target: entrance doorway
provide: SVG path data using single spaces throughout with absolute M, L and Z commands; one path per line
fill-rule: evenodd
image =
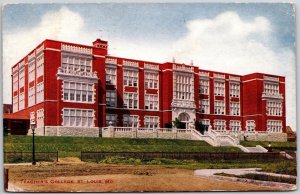
M 189 129 L 188 128 L 190 117 L 187 113 L 184 112 L 182 113 L 178 116 L 178 118 L 181 122 L 185 124 L 185 129 Z

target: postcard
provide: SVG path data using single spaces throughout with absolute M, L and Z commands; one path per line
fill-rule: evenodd
M 4 149 L 4 189 L 8 192 L 169 192 L 234 191 L 296 191 L 297 166 L 296 155 L 296 102 L 295 5 L 288 3 L 183 3 L 101 3 L 61 4 L 6 4 L 3 9 L 3 117 Z

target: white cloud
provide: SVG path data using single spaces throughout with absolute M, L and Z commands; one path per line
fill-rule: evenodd
M 286 76 L 287 110 L 287 124 L 296 130 L 296 103 L 295 80 L 295 56 L 293 50 L 286 48 L 272 48 L 270 40 L 274 40 L 273 36 L 272 25 L 268 19 L 261 17 L 257 17 L 251 21 L 244 21 L 234 12 L 225 12 L 211 19 L 193 20 L 188 22 L 186 26 L 187 34 L 175 42 L 159 42 L 156 40 L 146 40 L 142 42 L 133 40 L 128 41 L 117 37 L 112 37 L 108 40 L 110 45 L 110 53 L 117 56 L 129 58 L 161 62 L 170 61 L 174 55 L 176 62 L 189 63 L 192 59 L 199 68 L 239 74 L 244 74 L 258 72 L 276 74 Z M 71 11 L 64 7 L 57 11 L 46 13 L 42 18 L 39 24 L 30 29 L 7 33 L 3 34 L 4 46 L 4 77 L 5 89 L 9 91 L 11 87 L 10 76 L 10 67 L 25 55 L 39 43 L 46 38 L 86 44 L 90 44 L 95 38 L 97 33 L 97 29 L 88 31 L 84 24 L 84 18 L 77 13 Z M 4 92 L 4 102 L 10 103 L 11 95 L 9 92 Z

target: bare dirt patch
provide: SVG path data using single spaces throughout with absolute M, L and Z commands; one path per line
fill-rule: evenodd
M 9 179 L 11 183 L 28 192 L 32 191 L 39 192 L 45 191 L 60 192 L 76 191 L 91 192 L 96 192 L 119 191 L 127 192 L 140 191 L 208 191 L 223 190 L 230 191 L 235 190 L 247 191 L 270 190 L 280 190 L 280 188 L 258 186 L 253 184 L 247 184 L 224 180 L 215 180 L 205 177 L 198 177 L 193 175 L 194 171 L 185 169 L 167 168 L 159 166 L 141 165 L 108 165 L 92 163 L 74 162 L 68 162 L 72 159 L 68 159 L 54 163 L 40 163 L 36 166 L 8 166 L 9 170 Z

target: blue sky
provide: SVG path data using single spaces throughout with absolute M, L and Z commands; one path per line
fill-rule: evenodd
M 47 38 L 90 45 L 98 37 L 109 41 L 109 54 L 117 56 L 159 62 L 171 61 L 173 57 L 179 62 L 188 64 L 193 60 L 195 65 L 201 68 L 238 74 L 244 74 L 256 72 L 268 73 L 286 76 L 287 108 L 287 123 L 296 129 L 295 57 L 295 51 L 294 47 L 295 37 L 295 16 L 292 4 L 276 3 L 248 3 L 242 4 L 234 3 L 230 4 L 222 3 L 178 3 L 140 4 L 124 3 L 115 4 L 104 3 L 100 4 L 21 4 L 7 5 L 3 11 L 3 26 L 4 88 L 11 88 L 10 77 L 10 67 L 23 57 L 40 42 Z M 4 93 L 4 103 L 11 103 L 11 93 Z

